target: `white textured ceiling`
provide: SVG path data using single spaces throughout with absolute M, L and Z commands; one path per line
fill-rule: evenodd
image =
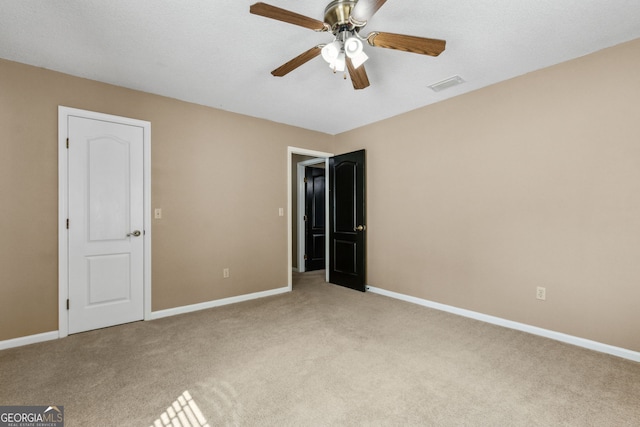
M 437 58 L 381 48 L 364 47 L 370 58 L 365 65 L 371 86 L 358 92 L 339 74 L 333 74 L 320 56 L 281 78 L 271 76 L 270 71 L 315 45 L 332 41 L 332 35 L 250 14 L 249 7 L 255 0 L 0 0 L 0 57 L 78 76 L 331 134 L 336 134 L 393 116 L 504 80 L 640 37 L 640 0 L 388 0 L 366 26 L 363 35 L 375 30 L 447 40 L 446 50 Z M 321 20 L 328 1 L 266 0 L 270 4 Z M 466 83 L 437 93 L 426 86 L 454 75 L 460 75 Z

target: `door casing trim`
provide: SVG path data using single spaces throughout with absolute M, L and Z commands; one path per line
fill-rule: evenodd
M 68 116 L 75 116 L 89 119 L 109 121 L 117 123 L 142 127 L 143 131 L 144 215 L 144 244 L 143 267 L 144 275 L 143 292 L 144 320 L 149 320 L 151 316 L 151 157 L 151 122 L 62 106 L 58 106 L 58 113 L 58 269 L 58 338 L 68 336 L 68 320 L 67 301 L 69 293 L 68 284 L 69 277 L 68 234 L 66 223 L 68 216 L 68 154 L 66 146 L 68 131 Z
M 335 155 L 331 153 L 312 150 L 290 146 L 287 149 L 287 258 L 288 262 L 287 269 L 288 282 L 287 287 L 290 292 L 292 289 L 292 283 L 293 259 L 292 250 L 293 246 L 292 241 L 293 240 L 292 233 L 293 222 L 292 213 L 292 194 L 293 190 L 292 185 L 292 169 L 293 165 L 292 156 L 296 154 L 300 155 L 320 158 L 324 158 L 325 165 L 328 169 L 328 159 Z M 325 210 L 326 208 L 325 220 L 328 221 L 329 209 L 329 191 L 325 191 Z M 326 250 L 326 263 L 329 259 L 329 248 L 327 239 Z M 300 187 L 299 183 L 296 189 L 298 193 L 298 200 L 300 200 Z M 329 188 L 328 177 L 324 188 Z M 328 267 L 326 270 L 326 279 L 328 282 Z M 325 224 L 328 228 L 328 222 Z

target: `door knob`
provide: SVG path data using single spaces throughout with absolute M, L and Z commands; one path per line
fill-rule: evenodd
M 366 226 L 364 225 L 359 225 L 353 229 L 355 230 L 353 231 L 362 231 L 366 230 Z
M 133 231 L 132 233 L 128 233 L 127 236 L 127 237 L 132 236 L 137 237 L 141 235 L 141 232 L 138 230 Z

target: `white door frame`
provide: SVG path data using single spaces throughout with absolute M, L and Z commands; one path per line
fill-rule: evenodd
M 292 242 L 293 239 L 292 234 L 293 219 L 292 218 L 292 196 L 293 192 L 292 183 L 292 168 L 293 164 L 292 157 L 295 154 L 306 156 L 321 158 L 325 161 L 326 170 L 328 171 L 328 166 L 329 158 L 335 155 L 330 153 L 289 146 L 287 150 L 287 240 L 288 244 L 287 253 L 288 264 L 287 268 L 288 280 L 288 290 L 292 291 L 292 271 L 293 267 Z M 328 236 L 329 204 L 329 191 L 325 191 L 325 210 L 326 242 L 325 246 L 326 252 L 326 261 L 327 265 L 326 272 L 326 279 L 328 282 L 329 268 L 328 270 L 329 254 Z M 329 178 L 327 173 L 325 180 L 325 189 L 329 189 Z M 300 199 L 300 186 L 299 182 L 296 190 L 298 193 L 298 202 Z
M 66 226 L 68 215 L 68 154 L 67 150 L 68 116 L 75 116 L 89 119 L 110 121 L 123 124 L 143 127 L 143 137 L 144 199 L 144 254 L 143 258 L 144 266 L 144 282 L 143 286 L 144 298 L 144 320 L 149 320 L 151 316 L 151 163 L 150 158 L 151 136 L 151 122 L 83 110 L 62 106 L 58 106 L 58 113 L 58 220 L 58 269 L 59 321 L 58 332 L 59 338 L 66 337 L 68 333 L 68 312 L 67 307 L 69 275 L 68 252 L 68 232 Z

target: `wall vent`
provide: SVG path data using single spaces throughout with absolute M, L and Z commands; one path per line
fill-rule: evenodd
M 427 86 L 435 92 L 438 92 L 443 90 L 460 84 L 465 82 L 460 76 L 456 75 L 436 83 Z

